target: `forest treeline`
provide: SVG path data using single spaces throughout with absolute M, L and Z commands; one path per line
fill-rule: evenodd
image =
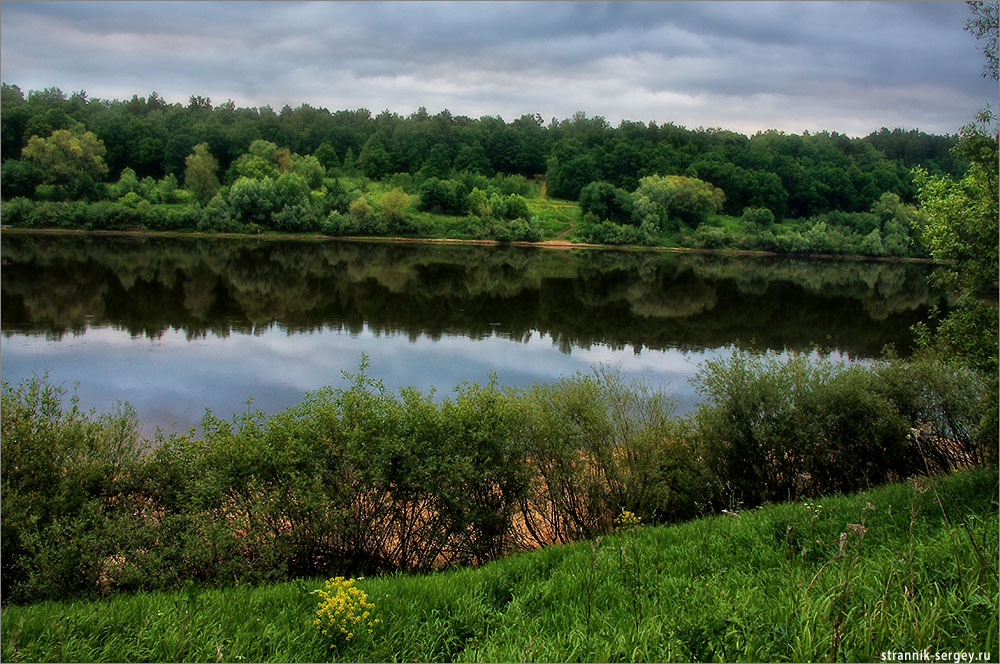
M 714 247 L 732 243 L 711 216 L 732 216 L 730 226 L 752 231 L 741 247 L 803 252 L 926 255 L 920 241 L 913 169 L 918 165 L 932 175 L 962 175 L 968 163 L 951 151 L 959 138 L 888 127 L 858 139 L 834 132 L 790 134 L 772 130 L 749 136 L 723 129 L 623 121 L 617 127 L 581 112 L 562 120 L 526 114 L 510 122 L 489 115 L 477 119 L 421 109 L 405 117 L 387 110 L 375 115 L 366 109 L 332 111 L 303 104 L 296 108 L 242 107 L 193 95 L 187 104 L 168 103 L 156 93 L 123 101 L 90 98 L 82 91 L 67 95 L 57 88 L 27 92 L 2 84 L 2 197 L 8 203 L 3 222 L 15 226 L 169 230 L 322 232 L 333 235 L 441 235 L 427 215 L 449 215 L 462 218 L 448 233 L 505 240 L 538 240 L 546 233 L 545 221 L 525 202 L 530 193 L 579 203 L 578 239 L 611 244 L 659 244 L 670 233 L 689 232 L 688 245 Z M 781 225 L 788 220 L 809 220 L 791 233 Z M 86 201 L 86 206 L 54 205 L 65 201 Z M 544 181 L 544 194 L 527 184 Z

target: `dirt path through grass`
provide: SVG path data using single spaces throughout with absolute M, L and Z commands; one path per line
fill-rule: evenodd
M 555 241 L 565 241 L 575 230 L 576 220 L 571 218 L 569 227 L 562 231 L 556 236 Z

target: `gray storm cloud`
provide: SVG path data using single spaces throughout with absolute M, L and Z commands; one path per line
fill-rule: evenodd
M 615 124 L 622 119 L 724 127 L 748 133 L 772 127 L 792 132 L 826 129 L 857 135 L 894 125 L 951 134 L 998 95 L 994 82 L 981 79 L 982 58 L 974 38 L 963 30 L 968 11 L 963 3 L 945 2 L 611 2 L 430 2 L 301 3 L 213 2 L 6 2 L 0 20 L 0 78 L 25 90 L 57 86 L 65 91 L 86 90 L 91 97 L 124 98 L 156 91 L 169 100 L 183 102 L 193 93 L 246 106 L 307 104 L 331 108 L 386 108 L 406 115 L 422 105 L 432 112 L 446 108 L 458 116 L 502 115 L 508 121 L 528 112 L 564 119 L 579 109 Z

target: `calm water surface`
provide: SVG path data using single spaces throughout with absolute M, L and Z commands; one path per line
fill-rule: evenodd
M 560 251 L 530 248 L 256 240 L 3 234 L 0 365 L 8 383 L 42 373 L 78 394 L 82 407 L 109 410 L 119 399 L 134 405 L 149 436 L 157 427 L 180 432 L 197 425 L 206 407 L 220 416 L 243 410 L 248 399 L 269 413 L 300 401 L 304 392 L 326 385 L 343 385 L 342 371 L 357 371 L 363 353 L 370 357 L 370 373 L 392 390 L 409 385 L 447 395 L 461 381 L 486 382 L 493 371 L 501 384 L 528 385 L 608 363 L 674 395 L 681 412 L 691 409 L 698 396 L 689 381 L 706 358 L 724 356 L 739 348 L 830 353 L 851 359 L 875 358 L 888 343 L 904 354 L 910 350 L 910 328 L 941 298 L 926 286 L 927 265 L 601 250 Z

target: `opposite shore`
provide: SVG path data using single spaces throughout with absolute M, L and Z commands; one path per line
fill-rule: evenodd
M 334 236 L 312 233 L 266 233 L 254 234 L 171 231 L 124 230 L 104 230 L 21 228 L 2 226 L 0 232 L 32 235 L 75 235 L 147 237 L 255 239 L 259 240 L 332 241 L 401 244 L 427 244 L 534 247 L 553 250 L 569 250 L 580 249 L 597 250 L 659 252 L 756 256 L 775 256 L 827 260 L 849 260 L 871 262 L 912 263 L 934 263 L 928 258 L 889 256 L 868 256 L 856 254 L 786 253 L 756 250 L 622 245 L 612 245 L 576 242 L 564 240 L 516 241 L 506 242 L 488 239 L 389 237 L 381 236 Z

